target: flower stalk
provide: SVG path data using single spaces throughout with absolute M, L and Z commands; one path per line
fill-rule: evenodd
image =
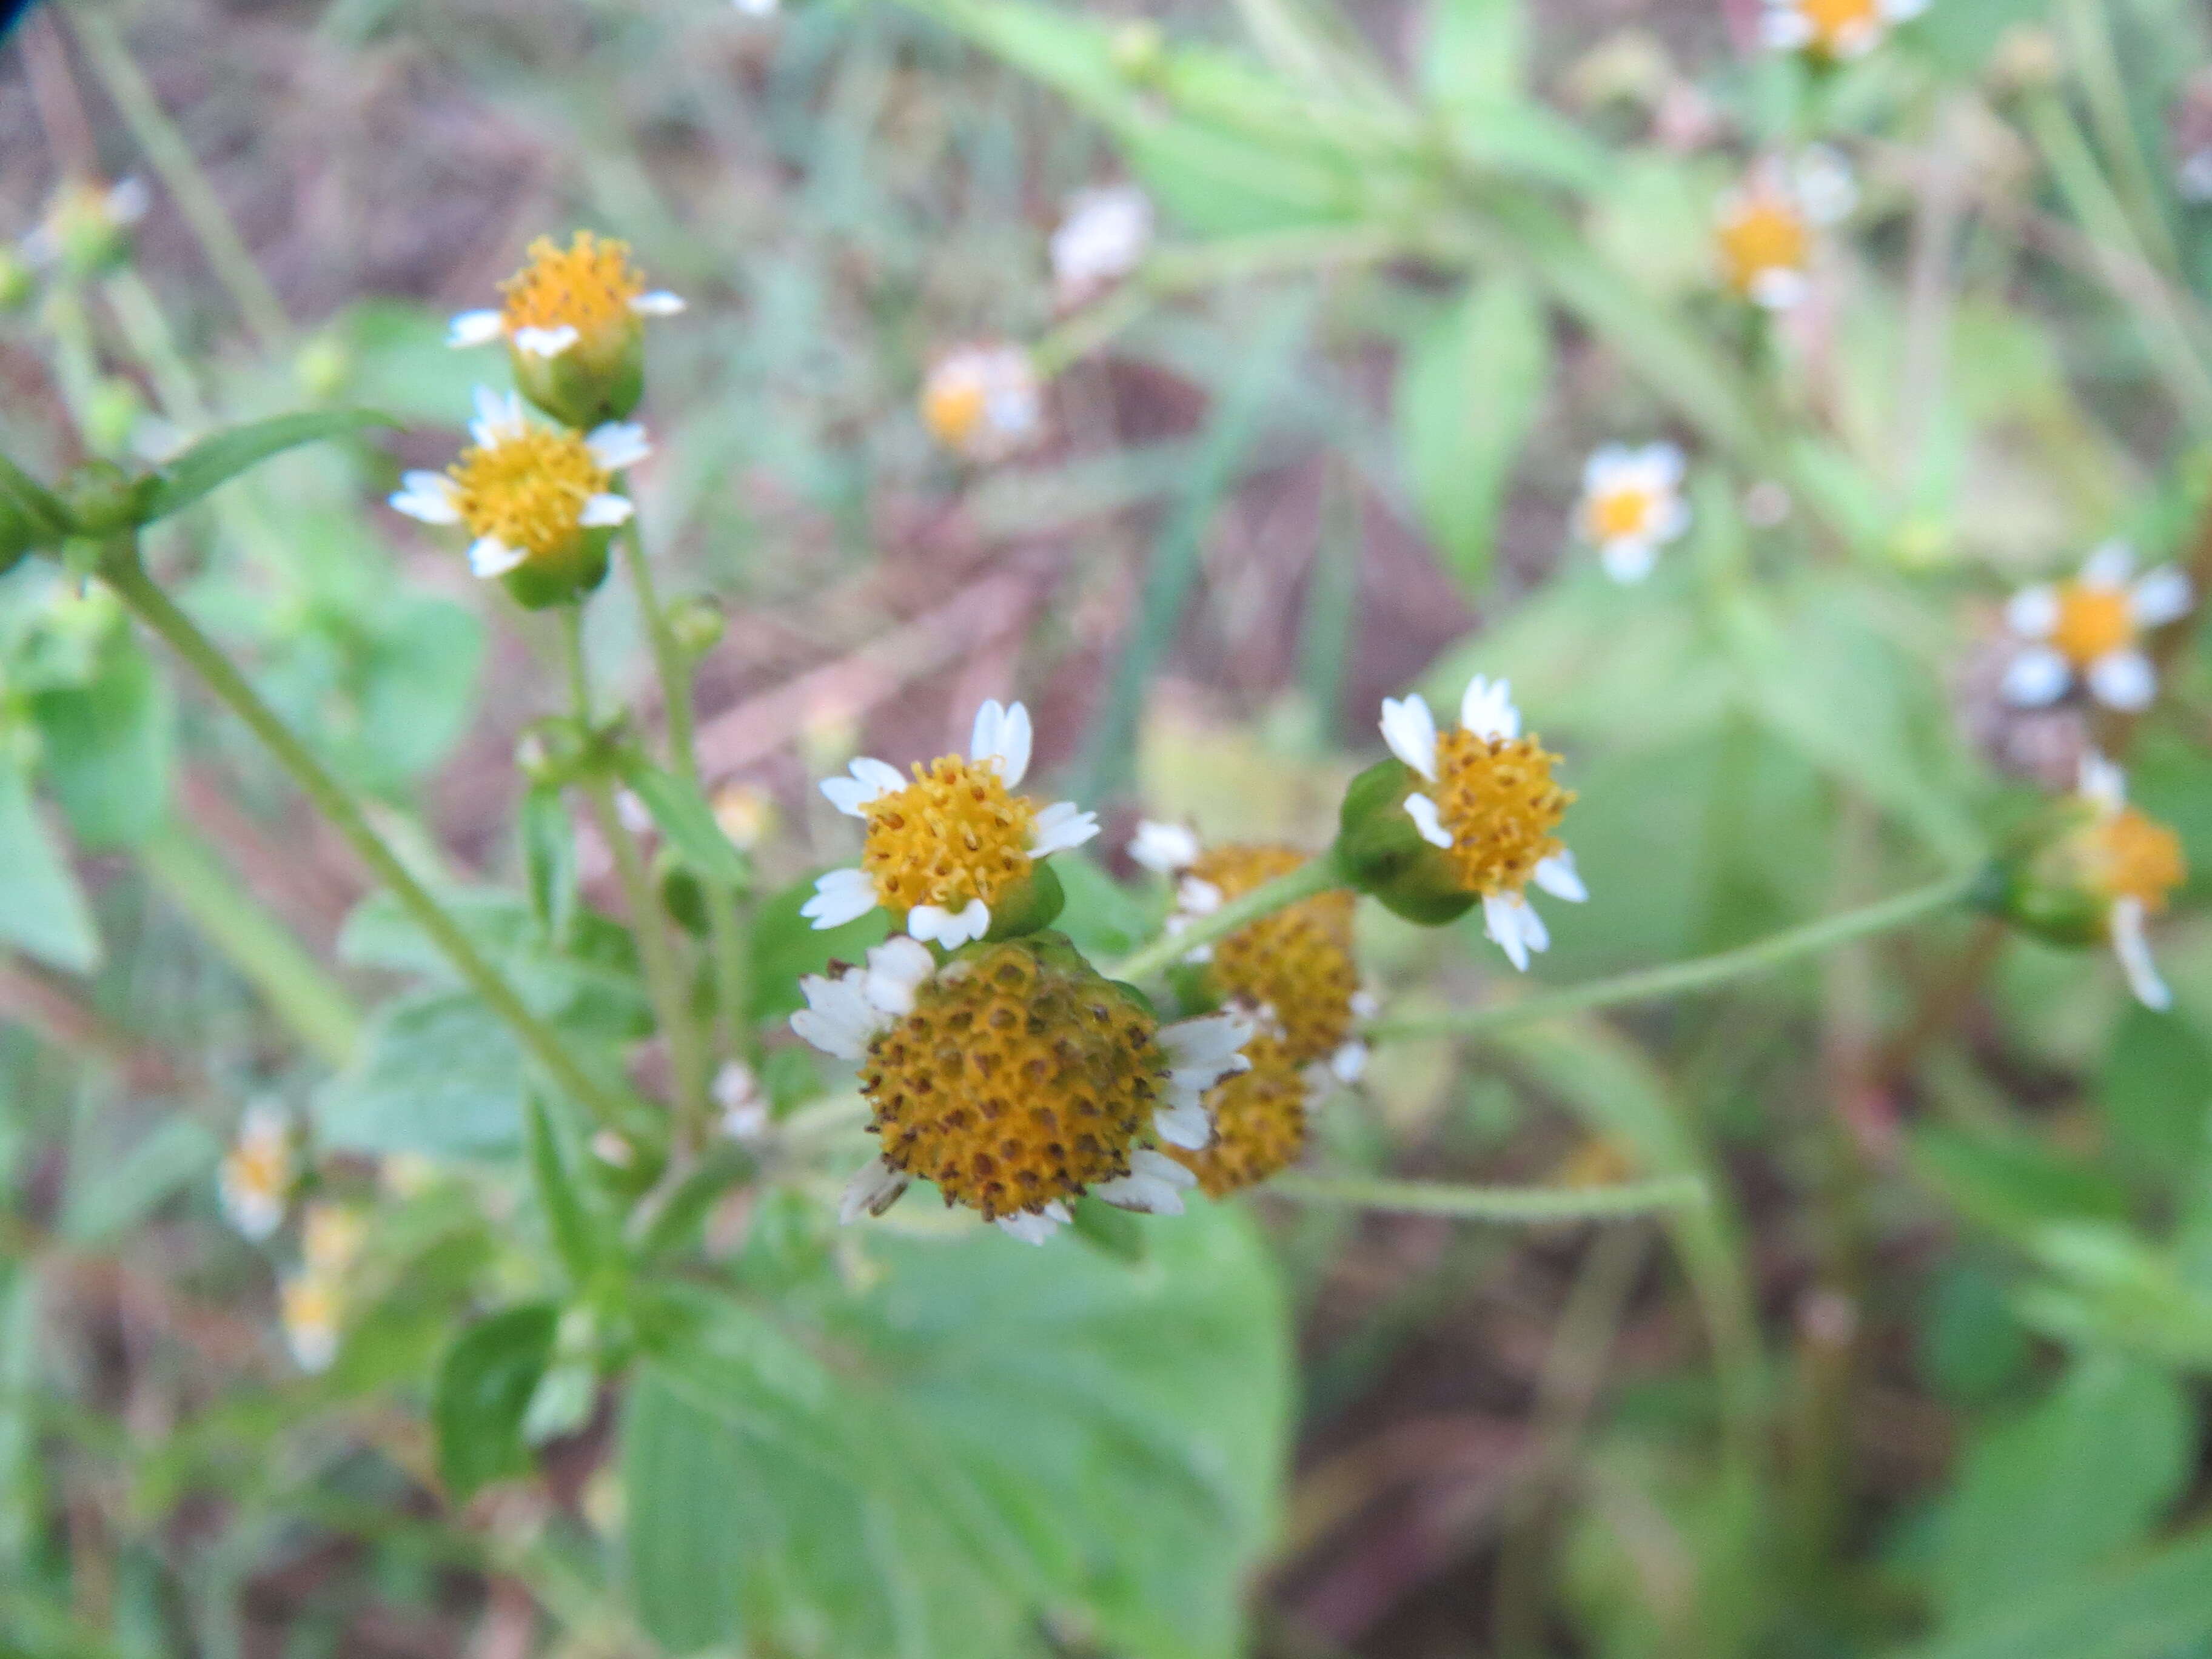
M 1960 904 L 1973 893 L 1984 877 L 1978 868 L 1868 906 L 1793 928 L 1732 951 L 1602 979 L 1561 991 L 1437 1015 L 1382 1018 L 1366 1029 L 1370 1039 L 1469 1036 L 1569 1014 L 1705 990 L 1823 952 L 1844 944 L 1889 932 Z
M 1693 1176 L 1675 1176 L 1590 1188 L 1522 1188 L 1428 1182 L 1358 1176 L 1328 1176 L 1287 1172 L 1273 1178 L 1265 1189 L 1268 1194 L 1299 1202 L 1334 1205 L 1394 1213 L 1430 1215 L 1473 1221 L 1524 1224 L 1566 1224 L 1635 1217 L 1707 1205 L 1711 1196 L 1705 1182 Z
M 1165 935 L 1113 966 L 1110 977 L 1136 983 L 1173 965 L 1189 951 L 1228 936 L 1250 923 L 1316 896 L 1348 884 L 1332 850 L 1225 903 L 1210 914 L 1194 919 L 1182 931 Z
M 589 1075 L 552 1030 L 532 1012 L 499 971 L 489 963 L 434 896 L 416 879 L 377 832 L 350 791 L 326 769 L 259 696 L 223 653 L 145 572 L 134 538 L 112 543 L 100 563 L 101 576 L 144 625 L 164 640 L 208 690 L 247 726 L 478 996 L 553 1081 L 610 1127 L 627 1115 L 620 1101 Z

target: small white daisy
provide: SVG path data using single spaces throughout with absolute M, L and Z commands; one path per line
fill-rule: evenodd
M 2132 714 L 2148 707 L 2157 692 L 2157 671 L 2141 643 L 2144 635 L 2186 616 L 2195 600 L 2188 577 L 2171 564 L 2134 576 L 2134 555 L 2125 544 L 2112 541 L 2094 552 L 2074 580 L 2030 586 L 2015 594 L 2006 608 L 2007 626 L 2024 644 L 2008 665 L 2002 686 L 2007 701 L 2024 708 L 2047 706 L 2079 684 L 2106 707 Z

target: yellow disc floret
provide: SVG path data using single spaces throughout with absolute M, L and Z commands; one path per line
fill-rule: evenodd
M 1030 831 L 1037 810 L 1032 801 L 1007 789 L 997 762 L 947 755 L 925 766 L 913 764 L 914 783 L 864 805 L 867 826 L 861 863 L 884 908 L 898 912 L 927 904 L 957 911 L 975 898 L 994 905 L 1002 891 L 1028 878 L 1030 870 Z
M 1132 1150 L 1146 1144 L 1170 1066 L 1155 1020 L 1130 993 L 1100 976 L 1071 952 L 1046 954 L 1026 941 L 1008 941 L 957 959 L 918 989 L 913 1009 L 872 1040 L 860 1076 L 884 1162 L 893 1171 L 935 1182 L 947 1201 L 971 1206 L 994 1220 L 1078 1197 L 1091 1185 L 1130 1174 Z
M 638 325 L 631 304 L 646 290 L 643 278 L 630 263 L 629 245 L 619 240 L 601 240 L 587 231 L 580 231 L 565 251 L 549 239 L 539 237 L 527 250 L 528 262 L 520 272 L 501 284 L 503 320 L 510 335 L 520 330 L 574 327 L 586 342 Z
M 1600 544 L 1621 539 L 1644 536 L 1658 514 L 1659 500 L 1651 491 L 1637 488 L 1623 488 L 1595 494 L 1589 500 L 1584 511 L 1585 533 L 1590 541 Z
M 2084 850 L 2089 882 L 2108 899 L 2132 898 L 2141 902 L 2147 915 L 2158 915 L 2166 908 L 2171 893 L 2186 878 L 2187 866 L 2179 837 L 2173 830 L 2132 807 L 2124 807 L 2100 821 L 2090 834 Z
M 1310 1087 L 1300 1066 L 1291 1059 L 1279 1036 L 1264 1033 L 1251 1039 L 1244 1051 L 1252 1062 L 1250 1069 L 1224 1079 L 1207 1093 L 1206 1105 L 1213 1120 L 1213 1139 L 1205 1149 L 1194 1152 L 1170 1146 L 1165 1152 L 1193 1172 L 1205 1193 L 1217 1199 L 1265 1181 L 1301 1158 L 1307 1138 Z
M 534 558 L 551 557 L 574 544 L 586 501 L 611 489 L 611 475 L 597 462 L 583 438 L 573 433 L 530 425 L 512 432 L 495 445 L 465 450 L 448 471 L 456 486 L 454 504 L 472 536 L 490 537 Z
M 1880 0 L 1796 0 L 1796 9 L 1810 30 L 1812 48 L 1828 56 L 1844 56 L 1858 42 L 1881 28 L 1883 21 Z
M 1447 851 L 1466 890 L 1487 896 L 1519 892 L 1533 877 L 1537 865 L 1562 850 L 1562 843 L 1553 833 L 1575 796 L 1553 781 L 1552 769 L 1560 757 L 1544 750 L 1536 737 L 1483 737 L 1460 726 L 1439 733 L 1437 744 L 1437 780 L 1432 791 L 1440 822 L 1452 834 L 1453 844 Z
M 1291 1067 L 1328 1057 L 1348 1038 L 1358 979 L 1352 953 L 1353 894 L 1340 889 L 1310 898 L 1251 923 L 1215 944 L 1209 971 L 1214 989 L 1225 1000 L 1270 1011 Z M 1226 902 L 1307 863 L 1306 854 L 1282 846 L 1229 845 L 1206 851 L 1190 868 L 1191 876 L 1218 889 Z
M 2136 633 L 2130 593 L 2124 588 L 2073 581 L 2059 585 L 2057 595 L 2057 616 L 2051 635 L 2051 644 L 2077 667 L 2083 667 L 2131 643 Z
M 1762 277 L 1774 272 L 1803 271 L 1809 259 L 1810 235 L 1804 216 L 1793 202 L 1777 191 L 1764 188 L 1747 197 L 1720 226 L 1717 235 L 1721 259 L 1729 284 L 1740 294 L 1753 295 Z

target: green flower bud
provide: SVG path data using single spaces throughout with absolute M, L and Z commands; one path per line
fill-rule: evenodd
M 1341 805 L 1336 855 L 1352 888 L 1373 896 L 1399 916 L 1424 926 L 1443 926 L 1467 913 L 1479 896 L 1462 884 L 1459 871 L 1447 853 L 1426 842 L 1404 805 L 1407 797 L 1424 789 L 1420 776 L 1402 763 L 1393 758 L 1378 763 L 1352 779 Z
M 592 738 L 578 720 L 564 715 L 544 718 L 526 727 L 516 744 L 516 767 L 534 787 L 560 788 L 578 781 L 587 771 L 595 749 Z
M 129 451 L 132 437 L 144 410 L 143 401 L 136 385 L 126 380 L 111 377 L 102 379 L 93 388 L 83 411 L 83 430 L 87 446 L 102 454 L 119 454 Z
M 311 341 L 300 350 L 294 362 L 295 377 L 306 396 L 318 403 L 336 400 L 345 390 L 352 376 L 354 367 L 352 354 L 343 341 L 325 334 Z
M 601 586 L 609 572 L 611 532 L 604 529 L 580 529 L 564 547 L 534 556 L 500 577 L 509 595 L 526 609 L 542 610 L 582 599 Z
M 996 941 L 1035 933 L 1049 927 L 1064 908 L 1065 897 L 1063 884 L 1048 860 L 1040 859 L 1031 862 L 1026 880 L 1003 890 L 992 908 L 991 924 L 985 940 Z
M 93 460 L 82 463 L 64 479 L 58 493 L 69 511 L 75 531 L 82 537 L 97 539 L 134 528 L 143 516 L 144 497 L 151 484 L 149 479 L 131 476 L 110 461 Z
M 726 629 L 726 618 L 720 606 L 711 600 L 694 595 L 673 601 L 668 608 L 668 625 L 679 649 L 694 660 L 705 655 L 720 642 Z
M 0 315 L 17 313 L 27 307 L 36 295 L 37 280 L 35 272 L 28 264 L 10 250 L 0 246 Z

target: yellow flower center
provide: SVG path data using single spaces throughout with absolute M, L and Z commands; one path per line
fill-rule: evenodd
M 2127 807 L 2098 823 L 2088 841 L 2087 853 L 2089 881 L 2109 899 L 2132 898 L 2141 901 L 2148 915 L 2163 912 L 2172 892 L 2184 882 L 2188 871 L 2179 837 L 2173 830 L 2134 808 Z
M 1128 994 L 1079 963 L 1052 963 L 1024 942 L 1010 941 L 961 958 L 919 989 L 914 1010 L 874 1039 L 860 1076 L 884 1160 L 892 1169 L 934 1182 L 946 1198 L 995 1219 L 1079 1196 L 1091 1184 L 1129 1174 L 1131 1151 L 1146 1143 L 1170 1065 L 1153 1018 Z
M 1216 943 L 1209 975 L 1223 999 L 1271 1010 L 1282 1031 L 1281 1044 L 1292 1067 L 1331 1055 L 1351 1033 L 1351 1003 L 1359 987 L 1352 951 L 1353 896 L 1345 890 L 1317 896 L 1254 922 Z M 1192 867 L 1191 875 L 1214 886 L 1230 901 L 1307 862 L 1304 855 L 1288 847 L 1231 845 L 1206 851 Z
M 228 1183 L 240 1194 L 258 1197 L 279 1197 L 290 1185 L 291 1164 L 289 1147 L 281 1138 L 271 1136 L 240 1142 L 225 1156 L 223 1174 Z
M 318 1274 L 307 1274 L 289 1281 L 281 1290 L 281 1312 L 285 1325 L 295 1330 L 319 1330 L 334 1326 L 337 1319 L 338 1299 L 335 1285 Z
M 586 341 L 602 338 L 610 332 L 638 325 L 630 303 L 645 291 L 644 279 L 629 263 L 629 247 L 621 240 L 601 240 L 588 232 L 579 232 L 566 251 L 542 236 L 527 249 L 528 262 L 520 272 L 501 284 L 503 318 L 509 335 L 523 328 L 556 329 L 564 325 L 574 327 Z
M 1438 735 L 1437 781 L 1430 792 L 1437 806 L 1440 821 L 1454 837 L 1448 853 L 1466 889 L 1487 896 L 1521 891 L 1541 860 L 1562 850 L 1554 831 L 1575 795 L 1553 781 L 1551 769 L 1559 757 L 1545 750 L 1535 738 L 1483 738 L 1459 726 Z
M 448 472 L 458 487 L 456 506 L 472 536 L 494 538 L 534 557 L 550 556 L 568 547 L 578 532 L 580 515 L 589 497 L 606 491 L 611 480 L 580 437 L 573 433 L 531 425 L 490 447 L 466 449 Z
M 1814 49 L 1833 55 L 1848 49 L 1859 39 L 1881 27 L 1882 19 L 1878 0 L 1797 0 L 1797 10 L 1812 29 Z
M 1008 790 L 996 763 L 948 756 L 912 768 L 915 782 L 863 807 L 867 822 L 862 865 L 885 908 L 898 912 L 927 903 L 957 911 L 976 897 L 991 905 L 1004 889 L 1025 878 L 1030 872 L 1029 834 L 1036 810 L 1033 802 Z
M 1261 1182 L 1296 1162 L 1303 1153 L 1308 1133 L 1308 1089 L 1299 1066 L 1291 1060 L 1279 1038 L 1265 1033 L 1251 1039 L 1244 1051 L 1252 1062 L 1250 1069 L 1224 1079 L 1208 1092 L 1206 1105 L 1214 1120 L 1214 1138 L 1206 1148 L 1195 1152 L 1169 1146 L 1165 1153 L 1190 1170 L 1209 1196 L 1218 1198 Z
M 1804 218 L 1794 204 L 1777 191 L 1762 189 L 1744 200 L 1722 224 L 1718 232 L 1719 251 L 1729 283 L 1737 292 L 1750 295 L 1761 276 L 1772 271 L 1799 271 L 1807 266 L 1809 252 L 1809 235 Z
M 921 401 L 921 416 L 926 428 L 939 442 L 955 451 L 967 450 L 980 434 L 988 411 L 988 392 L 978 376 L 945 372 L 932 377 L 925 386 Z
M 1585 507 L 1586 531 L 1589 540 L 1599 544 L 1644 535 L 1656 516 L 1660 505 L 1658 497 L 1651 492 L 1637 487 L 1601 492 L 1591 496 Z
M 2051 637 L 2053 647 L 2075 665 L 2084 666 L 2132 642 L 2136 631 L 2130 597 L 2125 589 L 2067 582 L 2058 588 L 2057 618 Z

